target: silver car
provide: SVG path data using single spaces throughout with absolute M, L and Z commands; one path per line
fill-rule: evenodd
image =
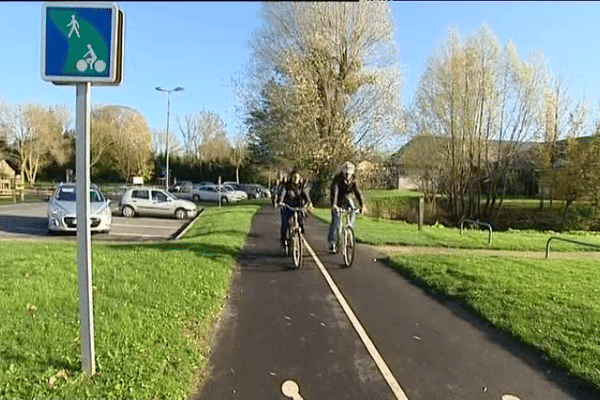
M 224 189 L 223 186 L 219 187 L 218 185 L 200 185 L 195 188 L 192 194 L 192 199 L 196 202 L 204 201 L 215 202 L 227 203 L 234 202 L 241 199 L 233 193 Z
M 55 232 L 76 232 L 77 228 L 76 191 L 76 184 L 72 183 L 62 183 L 57 186 L 53 195 L 49 201 L 47 215 L 48 213 L 48 229 L 50 233 Z M 91 223 L 90 230 L 93 232 L 99 232 L 108 233 L 110 229 L 112 221 L 112 213 L 109 205 L 111 201 L 106 199 L 100 190 L 93 183 L 90 188 L 90 217 Z
M 130 187 L 125 189 L 119 205 L 122 215 L 126 217 L 132 217 L 136 215 L 167 216 L 173 216 L 178 219 L 193 218 L 197 213 L 196 205 L 192 202 L 174 197 L 174 196 L 162 189 L 150 187 Z

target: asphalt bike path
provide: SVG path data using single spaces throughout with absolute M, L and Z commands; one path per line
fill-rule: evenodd
M 598 399 L 598 393 L 546 364 L 541 357 L 487 326 L 479 319 L 452 303 L 434 298 L 409 282 L 383 263 L 384 255 L 374 247 L 358 244 L 353 267 L 343 269 L 341 255 L 328 253 L 326 240 L 328 224 L 309 216 L 305 221 L 307 244 L 303 264 L 298 270 L 292 270 L 292 259 L 284 255 L 279 243 L 280 213 L 269 205 L 260 209 L 254 218 L 251 231 L 239 258 L 226 306 L 213 334 L 210 354 L 202 388 L 193 398 L 202 400 L 225 399 L 282 399 L 305 400 L 338 399 L 408 399 L 412 400 L 487 399 L 503 400 L 556 399 Z

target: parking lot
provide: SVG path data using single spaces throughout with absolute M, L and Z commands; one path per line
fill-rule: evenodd
M 48 234 L 47 202 L 40 203 L 23 203 L 0 205 L 0 240 L 28 239 L 32 240 L 53 239 L 76 240 L 76 233 L 58 234 Z M 113 219 L 111 229 L 108 234 L 92 234 L 92 241 L 148 241 L 167 240 L 173 237 L 188 224 L 190 220 L 179 220 L 172 218 L 144 217 L 124 218 L 116 208 L 116 204 L 110 204 L 113 211 Z

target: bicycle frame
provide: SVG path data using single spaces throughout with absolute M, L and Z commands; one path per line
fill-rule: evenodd
M 292 207 L 286 204 L 282 204 L 284 206 L 292 211 L 289 221 L 288 232 L 286 235 L 287 237 L 288 243 L 286 251 L 288 255 L 291 255 L 294 263 L 294 268 L 299 268 L 302 260 L 302 234 L 300 228 L 299 222 L 298 213 L 305 211 L 306 207 Z
M 353 227 L 355 221 L 355 217 L 357 212 L 355 208 L 350 208 L 346 209 L 341 209 L 338 211 L 340 219 L 337 235 L 337 239 L 338 247 L 341 251 L 345 267 L 350 267 L 352 264 L 354 259 L 355 241 L 355 237 Z

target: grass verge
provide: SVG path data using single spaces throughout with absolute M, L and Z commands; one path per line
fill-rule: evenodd
M 488 231 L 473 229 L 466 229 L 461 236 L 459 228 L 449 228 L 442 225 L 423 226 L 421 231 L 417 229 L 417 225 L 403 222 L 383 219 L 375 219 L 368 216 L 358 216 L 356 222 L 356 234 L 359 241 L 375 245 L 391 245 L 424 246 L 473 249 L 488 249 L 545 252 L 546 243 L 550 237 L 558 237 L 572 239 L 577 241 L 600 245 L 600 233 L 583 231 L 564 233 L 558 233 L 550 231 L 544 232 L 529 230 L 511 230 L 503 232 L 493 232 L 492 239 L 492 246 L 488 245 Z M 593 248 L 554 240 L 551 244 L 551 251 L 581 251 L 598 250 Z M 312 213 L 323 221 L 330 222 L 330 208 L 315 208 Z
M 527 345 L 537 350 L 561 367 L 600 388 L 600 305 L 597 300 L 600 293 L 600 272 L 596 262 L 587 260 L 526 260 L 521 258 L 437 256 L 427 255 L 423 256 L 392 256 L 388 264 L 410 278 L 415 279 L 424 286 L 464 304 L 502 330 L 512 335 Z
M 124 245 L 94 244 L 92 248 L 96 375 L 90 380 L 81 371 L 80 357 L 76 244 L 0 242 L 0 306 L 2 323 L 0 327 L 0 398 L 186 398 L 197 388 L 199 371 L 206 362 L 209 329 L 222 304 L 228 289 L 236 254 L 244 243 L 257 205 L 209 209 L 185 235 L 182 241 Z

